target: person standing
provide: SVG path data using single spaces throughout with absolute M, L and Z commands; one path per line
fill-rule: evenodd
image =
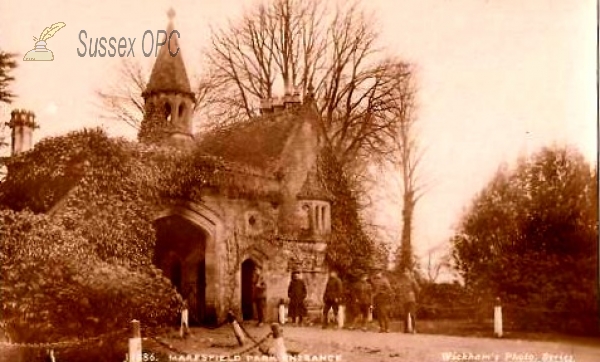
M 298 325 L 302 325 L 303 317 L 305 313 L 305 307 L 304 303 L 307 296 L 307 290 L 305 282 L 302 279 L 302 275 L 299 271 L 292 272 L 292 279 L 288 288 L 288 296 L 290 300 L 289 313 L 292 323 L 295 324 L 298 318 Z
M 356 323 L 359 318 L 361 321 L 361 329 L 366 332 L 366 328 L 369 316 L 370 309 L 373 303 L 372 287 L 368 280 L 368 275 L 363 274 L 360 279 L 354 286 L 354 303 L 356 307 L 358 312 L 353 324 L 357 324 Z
M 380 328 L 379 333 L 389 333 L 389 308 L 393 293 L 389 280 L 379 270 L 373 279 L 373 298 L 375 310 Z
M 404 317 L 404 333 L 416 333 L 416 296 L 420 289 L 413 276 L 407 268 L 403 274 L 402 278 L 401 278 L 399 287 L 402 294 L 404 311 L 403 315 Z
M 343 286 L 341 281 L 337 275 L 337 272 L 332 270 L 330 273 L 327 283 L 323 299 L 324 304 L 323 315 L 323 324 L 322 326 L 325 330 L 328 326 L 328 316 L 330 309 L 333 309 L 333 312 L 337 319 L 340 303 L 343 297 Z
M 266 283 L 260 269 L 256 269 L 255 274 L 255 279 L 253 291 L 253 298 L 257 312 L 258 326 L 262 326 L 264 319 L 264 311 L 266 303 Z

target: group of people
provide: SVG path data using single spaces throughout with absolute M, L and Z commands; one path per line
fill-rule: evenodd
M 341 304 L 351 306 L 356 317 L 350 324 L 352 329 L 359 324 L 362 330 L 366 330 L 370 314 L 373 313 L 378 321 L 381 333 L 388 333 L 390 308 L 394 299 L 403 302 L 404 332 L 415 332 L 416 297 L 420 289 L 408 269 L 398 283 L 399 299 L 395 298 L 395 293 L 388 279 L 380 271 L 370 278 L 368 274 L 363 273 L 357 282 L 346 289 L 335 271 L 330 272 L 323 296 L 322 327 L 327 329 L 329 325 L 329 312 L 333 310 L 334 315 L 338 316 Z M 289 304 L 288 309 L 288 315 L 292 323 L 301 325 L 307 313 L 306 300 L 308 294 L 306 284 L 299 271 L 294 271 L 288 289 Z M 259 326 L 263 321 L 266 298 L 266 284 L 259 272 L 255 282 L 255 300 Z
M 379 333 L 389 333 L 390 309 L 393 299 L 403 303 L 404 331 L 415 333 L 416 315 L 416 296 L 419 290 L 418 285 L 409 271 L 405 271 L 398 285 L 400 293 L 399 300 L 395 298 L 395 293 L 388 279 L 379 270 L 371 279 L 367 273 L 362 274 L 359 280 L 350 287 L 349 293 L 344 293 L 343 285 L 336 272 L 332 271 L 329 277 L 324 295 L 323 328 L 328 328 L 328 316 L 330 309 L 337 317 L 340 304 L 346 304 L 354 308 L 355 317 L 350 326 L 352 329 L 359 323 L 362 330 L 366 330 L 370 314 L 374 313 L 379 324 Z

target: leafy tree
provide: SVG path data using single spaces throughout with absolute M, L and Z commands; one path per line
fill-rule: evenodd
M 0 102 L 10 104 L 15 96 L 9 89 L 10 84 L 15 80 L 13 76 L 10 75 L 11 71 L 15 69 L 17 65 L 14 59 L 14 54 L 7 53 L 0 50 Z M 3 122 L 0 126 L 0 149 L 8 145 L 8 129 Z M 3 166 L 2 162 L 0 160 L 0 182 L 4 175 Z
M 464 278 L 467 288 L 477 295 L 500 296 L 507 304 L 507 315 L 513 316 L 513 320 L 531 327 L 551 327 L 574 331 L 595 330 L 597 283 L 598 232 L 597 219 L 598 186 L 596 174 L 580 154 L 569 148 L 552 147 L 543 149 L 529 159 L 521 159 L 515 170 L 510 171 L 505 167 L 500 169 L 485 189 L 480 192 L 462 219 L 456 234 L 452 239 L 456 266 Z
M 321 153 L 320 162 L 323 181 L 326 187 L 335 197 L 332 206 L 331 216 L 332 224 L 332 238 L 327 249 L 327 259 L 329 265 L 340 272 L 340 277 L 348 281 L 360 277 L 360 274 L 386 265 L 388 252 L 382 244 L 378 243 L 376 238 L 368 234 L 363 227 L 358 210 L 358 201 L 349 184 L 348 177 L 344 172 L 341 165 L 332 153 L 325 150 Z
M 0 50 L 0 102 L 11 103 L 15 95 L 9 89 L 10 84 L 15 80 L 13 76 L 10 75 L 11 71 L 17 67 L 16 61 L 14 59 L 14 54 L 7 53 Z

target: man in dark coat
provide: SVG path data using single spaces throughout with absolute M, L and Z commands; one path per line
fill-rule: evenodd
M 389 308 L 393 295 L 393 291 L 388 279 L 379 270 L 376 274 L 372 281 L 373 285 L 374 305 L 375 310 L 380 327 L 379 333 L 389 333 Z
M 420 287 L 409 270 L 405 270 L 399 284 L 399 287 L 403 304 L 404 333 L 416 333 L 416 296 L 419 292 Z M 409 319 L 410 321 L 410 327 L 409 324 Z
M 329 277 L 326 287 L 323 299 L 324 304 L 323 315 L 323 327 L 325 330 L 328 326 L 328 314 L 330 309 L 333 309 L 334 314 L 337 318 L 340 304 L 342 302 L 344 294 L 343 287 L 342 283 L 338 276 L 336 271 L 331 271 Z
M 296 324 L 296 319 L 298 319 L 298 324 L 301 325 L 303 317 L 305 313 L 305 308 L 304 304 L 307 296 L 307 290 L 305 282 L 302 280 L 302 276 L 300 272 L 296 271 L 292 273 L 292 279 L 288 288 L 288 296 L 290 300 L 289 310 L 289 314 L 291 318 L 292 323 Z
M 264 319 L 264 315 L 266 303 L 266 283 L 260 269 L 256 269 L 255 274 L 255 279 L 253 291 L 253 297 L 257 313 L 258 321 L 258 326 L 262 326 Z
M 368 280 L 368 275 L 364 274 L 358 282 L 354 286 L 353 294 L 354 299 L 353 301 L 357 308 L 358 313 L 354 321 L 354 325 L 359 318 L 361 321 L 361 327 L 363 331 L 366 330 L 366 326 L 368 321 L 369 312 L 371 307 L 373 303 L 372 296 L 372 287 Z

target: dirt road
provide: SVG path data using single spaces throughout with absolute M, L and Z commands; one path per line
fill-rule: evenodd
M 331 360 L 366 362 L 390 361 L 399 362 L 431 362 L 478 361 L 503 362 L 600 362 L 600 343 L 586 343 L 550 342 L 487 338 L 457 337 L 436 335 L 391 333 L 385 334 L 352 330 L 324 330 L 314 327 L 298 327 L 284 326 L 284 339 L 287 350 L 300 353 L 302 360 L 311 357 L 318 361 L 322 356 L 329 355 Z M 194 329 L 192 337 L 184 341 L 172 341 L 173 345 L 181 350 L 202 355 L 231 356 L 245 348 L 237 346 L 233 332 L 227 328 L 216 331 Z M 259 352 L 255 350 L 224 361 L 261 361 Z M 269 332 L 268 326 L 258 327 L 246 326 L 247 332 L 258 340 Z M 264 346 L 269 348 L 270 339 Z

